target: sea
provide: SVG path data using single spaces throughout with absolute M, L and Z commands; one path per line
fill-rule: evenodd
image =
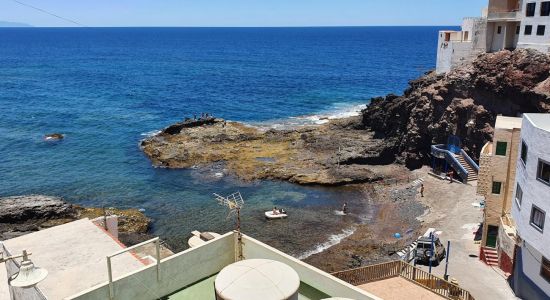
M 319 123 L 324 119 L 355 115 L 374 97 L 392 93 L 402 93 L 408 82 L 435 67 L 438 27 L 318 27 L 314 28 L 0 28 L 0 196 L 42 194 L 62 197 L 71 203 L 88 206 L 140 209 L 152 219 L 151 233 L 160 237 L 176 250 L 185 249 L 192 230 L 226 232 L 235 227 L 233 216 L 215 201 L 213 193 L 226 195 L 239 191 L 245 200 L 242 216 L 243 232 L 300 258 L 323 251 L 354 232 L 356 224 L 371 221 L 375 213 L 369 199 L 360 189 L 341 187 L 300 186 L 282 181 L 243 182 L 231 176 L 220 176 L 218 169 L 182 170 L 155 168 L 139 148 L 139 141 L 174 122 L 205 113 L 230 120 L 274 128 Z M 290 213 L 287 220 L 267 221 L 263 214 L 275 206 L 284 208 Z M 66 138 L 58 142 L 44 142 L 44 134 L 61 132 Z M 344 216 L 337 211 L 347 201 L 351 214 Z

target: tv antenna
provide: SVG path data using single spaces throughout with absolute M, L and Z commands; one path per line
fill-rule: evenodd
M 236 227 L 238 243 L 239 247 L 238 248 L 238 259 L 241 260 L 244 258 L 242 254 L 242 237 L 240 227 L 240 210 L 244 205 L 244 201 L 240 192 L 236 192 L 226 197 L 225 197 L 215 193 L 213 194 L 218 202 L 218 204 L 226 207 L 229 209 L 229 213 L 227 219 L 236 214 Z

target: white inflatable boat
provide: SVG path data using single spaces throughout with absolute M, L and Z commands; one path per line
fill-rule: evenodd
M 265 217 L 268 219 L 283 219 L 288 217 L 289 216 L 285 213 L 287 212 L 283 213 L 274 214 L 273 211 L 269 211 L 265 212 Z

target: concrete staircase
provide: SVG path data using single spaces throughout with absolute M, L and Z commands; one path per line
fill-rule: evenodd
M 498 266 L 498 254 L 496 250 L 491 248 L 483 247 L 482 246 L 481 250 L 483 253 L 483 260 L 487 265 L 492 266 Z
M 456 157 L 457 159 L 460 163 L 468 172 L 468 182 L 474 181 L 478 179 L 478 174 L 476 170 L 471 166 L 470 166 L 462 155 L 457 155 Z

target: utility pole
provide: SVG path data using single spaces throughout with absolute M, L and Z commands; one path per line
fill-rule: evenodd
M 444 277 L 445 280 L 448 281 L 448 265 L 450 253 L 450 241 L 448 241 L 447 245 L 446 262 Z

